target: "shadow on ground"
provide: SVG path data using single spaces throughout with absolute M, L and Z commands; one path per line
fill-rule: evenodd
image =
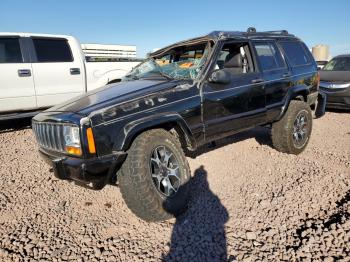
M 17 119 L 0 121 L 0 134 L 3 133 L 11 132 L 20 130 L 25 129 L 31 128 L 31 119 L 33 118 L 23 118 L 21 119 Z
M 326 113 L 328 112 L 337 113 L 344 114 L 348 114 L 350 113 L 350 109 L 338 109 L 330 108 L 326 108 Z
M 202 166 L 195 171 L 194 176 L 191 180 L 191 199 L 188 210 L 182 215 L 176 218 L 176 222 L 173 228 L 169 252 L 163 257 L 163 261 L 227 261 L 227 246 L 224 226 L 228 219 L 228 213 L 226 209 L 221 203 L 218 197 L 210 190 L 207 178 L 207 173 L 203 166 Z

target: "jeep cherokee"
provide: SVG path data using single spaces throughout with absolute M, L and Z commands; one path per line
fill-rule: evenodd
M 184 152 L 194 151 L 200 146 L 246 129 L 262 125 L 271 127 L 272 143 L 278 151 L 293 154 L 300 154 L 308 144 L 312 128 L 312 109 L 316 110 L 315 115 L 319 117 L 324 114 L 325 98 L 318 93 L 319 79 L 316 63 L 305 44 L 299 39 L 285 31 L 256 32 L 255 28 L 250 28 L 245 32 L 223 32 L 215 31 L 207 35 L 174 44 L 150 54 L 147 60 L 137 66 L 123 78 L 122 82 L 105 86 L 43 112 L 33 118 L 32 125 L 39 147 L 39 152 L 53 167 L 55 176 L 94 189 L 101 189 L 107 184 L 118 184 L 126 204 L 139 217 L 148 221 L 157 221 L 167 219 L 182 212 L 188 204 L 191 173 Z

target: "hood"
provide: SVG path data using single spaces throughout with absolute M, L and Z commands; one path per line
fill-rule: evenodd
M 141 97 L 154 92 L 174 87 L 178 81 L 175 80 L 154 79 L 150 80 L 138 80 L 121 82 L 105 86 L 91 91 L 83 95 L 74 98 L 64 103 L 55 106 L 47 110 L 51 112 L 72 112 L 80 114 L 85 116 L 94 111 L 113 104 L 119 103 L 133 99 L 139 97 Z
M 350 71 L 332 71 L 320 70 L 320 79 L 321 81 L 330 82 L 340 82 L 338 83 L 345 82 L 350 82 Z

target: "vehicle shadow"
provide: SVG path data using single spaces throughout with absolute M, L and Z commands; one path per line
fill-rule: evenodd
M 257 141 L 259 145 L 266 145 L 272 148 L 273 148 L 272 142 L 271 139 L 271 132 L 270 128 L 264 127 L 255 127 L 257 128 L 250 129 L 233 135 L 222 139 L 220 139 L 212 143 L 207 144 L 200 147 L 194 152 L 192 152 L 186 151 L 186 156 L 193 158 L 209 152 L 216 149 L 223 147 L 227 145 L 253 138 Z
M 33 118 L 24 118 L 20 119 L 6 120 L 0 121 L 0 134 L 3 133 L 11 132 L 26 129 L 31 128 L 31 119 Z
M 350 113 L 350 109 L 340 109 L 330 108 L 326 108 L 326 112 L 338 113 L 343 114 L 348 114 Z
M 163 261 L 227 261 L 227 247 L 225 230 L 224 226 L 229 217 L 227 210 L 221 203 L 218 197 L 210 190 L 207 178 L 207 172 L 202 165 L 194 173 L 194 177 L 190 180 L 191 186 L 191 200 L 187 211 L 176 218 L 176 222 L 173 228 L 169 252 L 163 256 Z

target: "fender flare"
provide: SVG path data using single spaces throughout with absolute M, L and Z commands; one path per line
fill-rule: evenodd
M 195 149 L 197 145 L 193 135 L 190 129 L 183 118 L 179 114 L 175 113 L 163 113 L 159 114 L 148 116 L 131 122 L 124 126 L 124 139 L 121 146 L 122 150 L 125 151 L 130 147 L 135 137 L 139 134 L 147 130 L 154 128 L 160 127 L 165 124 L 171 124 L 176 126 L 183 133 L 179 136 L 184 135 L 184 141 L 187 147 L 191 149 Z
M 281 119 L 283 117 L 287 110 L 291 101 L 292 100 L 297 97 L 301 95 L 305 100 L 307 103 L 307 97 L 310 93 L 310 91 L 309 87 L 304 85 L 299 85 L 301 86 L 295 86 L 289 89 L 286 95 L 284 104 L 283 105 L 280 114 L 277 118 L 277 121 Z

